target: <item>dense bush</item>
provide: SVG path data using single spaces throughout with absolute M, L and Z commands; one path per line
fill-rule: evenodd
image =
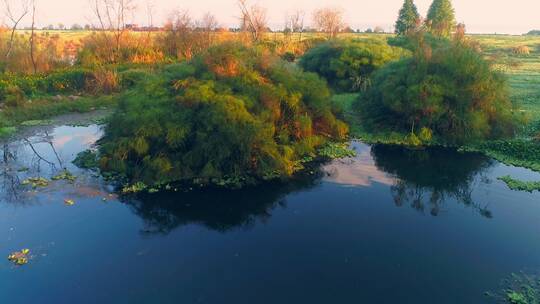
M 103 170 L 115 172 L 126 176 L 132 182 L 143 182 L 150 185 L 178 182 L 239 186 L 265 179 L 289 176 L 301 167 L 301 160 L 307 156 L 313 156 L 316 148 L 331 138 L 340 139 L 347 135 L 347 126 L 335 118 L 331 109 L 330 94 L 324 82 L 314 74 L 303 72 L 294 66 L 260 49 L 244 47 L 238 44 L 225 44 L 211 48 L 204 54 L 186 63 L 168 66 L 160 73 L 124 96 L 117 111 L 108 122 L 104 137 L 100 142 L 100 165 Z
M 137 85 L 142 83 L 146 80 L 151 77 L 151 76 L 150 72 L 144 69 L 128 69 L 128 70 L 120 72 L 119 75 L 120 81 L 120 85 L 122 89 L 129 89 L 133 88 Z
M 86 83 L 87 79 L 91 76 L 91 71 L 84 69 L 77 68 L 79 69 L 69 69 L 62 71 L 57 71 L 46 76 L 42 77 L 38 80 L 38 88 L 44 93 L 56 94 L 61 93 L 73 93 L 81 91 L 85 88 Z
M 374 78 L 372 88 L 358 101 L 365 123 L 374 130 L 383 128 L 403 132 L 411 132 L 411 136 L 416 137 L 420 130 L 430 130 L 436 138 L 445 143 L 460 144 L 476 140 L 498 138 L 511 136 L 515 130 L 507 83 L 505 77 L 492 69 L 490 63 L 485 60 L 482 55 L 461 41 L 448 41 L 433 48 L 421 43 L 415 52 L 415 56 L 392 63 L 377 72 Z
M 404 51 L 400 49 L 389 46 L 386 42 L 378 40 L 356 40 L 350 41 L 336 40 L 320 44 L 309 51 L 300 59 L 300 66 L 307 71 L 318 73 L 322 77 L 326 79 L 333 89 L 339 92 L 352 92 L 361 90 L 369 85 L 372 73 L 379 68 L 390 61 L 398 59 L 404 55 Z

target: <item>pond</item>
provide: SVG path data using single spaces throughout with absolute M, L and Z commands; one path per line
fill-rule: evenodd
M 539 173 L 507 166 L 477 154 L 465 154 L 446 149 L 409 150 L 388 146 L 370 146 L 357 142 L 351 143 L 359 154 L 354 158 L 338 160 L 323 166 L 320 171 L 286 184 L 275 184 L 239 191 L 208 191 L 204 193 L 179 193 L 149 194 L 136 198 L 121 198 L 114 194 L 113 187 L 92 172 L 77 169 L 71 162 L 78 152 L 88 149 L 101 135 L 101 127 L 91 124 L 87 126 L 62 125 L 27 129 L 11 141 L 0 145 L 0 247 L 0 302 L 5 303 L 421 303 L 491 303 L 485 292 L 499 289 L 502 280 L 518 271 L 534 272 L 540 269 L 540 193 L 512 192 L 496 178 L 508 174 L 526 180 L 540 180 Z M 59 180 L 34 189 L 22 181 L 30 177 L 51 177 L 61 172 L 63 166 L 78 177 L 74 182 Z M 9 254 L 24 248 L 31 249 L 28 264 L 18 267 L 6 259 Z

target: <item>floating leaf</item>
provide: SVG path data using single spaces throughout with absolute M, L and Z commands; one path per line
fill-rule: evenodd
M 53 177 L 52 176 L 52 180 L 56 180 L 54 181 L 61 180 L 65 180 L 70 182 L 74 182 L 75 181 L 77 177 L 73 175 L 73 174 L 66 170 L 65 170 L 61 173 Z
M 10 261 L 16 265 L 20 266 L 24 265 L 28 263 L 28 256 L 30 252 L 30 250 L 28 249 L 23 249 L 20 251 L 15 252 L 11 253 L 8 257 L 9 262 Z

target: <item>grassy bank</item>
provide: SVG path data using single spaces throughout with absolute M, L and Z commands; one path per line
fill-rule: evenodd
M 52 118 L 56 116 L 71 113 L 83 113 L 93 111 L 98 109 L 111 108 L 116 105 L 116 95 L 107 95 L 105 96 L 90 96 L 80 97 L 75 100 L 68 97 L 64 97 L 59 99 L 44 99 L 33 103 L 24 107 L 10 108 L 0 111 L 0 138 L 8 136 L 16 132 L 18 128 L 31 125 L 40 124 L 39 122 Z

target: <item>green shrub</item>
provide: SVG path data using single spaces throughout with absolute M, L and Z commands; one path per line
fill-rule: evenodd
M 42 91 L 46 93 L 54 94 L 69 93 L 74 93 L 84 91 L 87 79 L 91 77 L 91 72 L 85 69 L 69 69 L 60 71 L 56 71 L 42 78 L 39 82 L 39 86 Z
M 294 62 L 296 60 L 296 56 L 293 52 L 287 51 L 289 52 L 286 52 L 280 57 L 284 60 L 290 62 Z
M 301 168 L 301 160 L 306 156 L 313 155 L 318 147 L 330 139 L 340 139 L 346 136 L 347 128 L 344 123 L 336 119 L 331 109 L 330 94 L 324 82 L 314 74 L 306 73 L 263 50 L 229 43 L 211 48 L 204 54 L 187 63 L 168 66 L 160 73 L 124 95 L 115 114 L 110 119 L 105 129 L 105 136 L 100 142 L 100 166 L 103 171 L 115 172 L 127 177 L 131 183 L 141 182 L 149 186 L 173 182 L 227 185 L 227 181 L 231 181 L 231 185 L 243 185 L 277 177 L 288 177 Z
M 466 44 L 458 41 L 453 42 L 440 40 L 439 45 L 432 47 L 420 42 L 414 56 L 390 64 L 378 71 L 373 78 L 373 86 L 357 101 L 357 106 L 366 125 L 369 129 L 378 131 L 382 129 L 407 133 L 426 128 L 432 130 L 432 135 L 442 142 L 452 144 L 462 144 L 477 140 L 501 138 L 512 136 L 515 130 L 515 122 L 512 111 L 513 106 L 510 100 L 507 80 L 503 75 L 493 70 L 490 64 L 477 52 Z
M 129 89 L 133 88 L 137 85 L 142 83 L 150 77 L 152 76 L 148 71 L 141 69 L 130 69 L 119 73 L 120 82 L 120 86 L 124 89 Z
M 385 41 L 375 40 L 356 40 L 350 41 L 338 40 L 335 40 L 320 44 L 309 51 L 300 59 L 300 66 L 307 71 L 314 72 L 325 78 L 333 89 L 339 92 L 353 92 L 358 91 L 369 86 L 372 73 L 390 61 L 396 60 L 404 56 L 405 52 L 401 49 L 389 46 Z

